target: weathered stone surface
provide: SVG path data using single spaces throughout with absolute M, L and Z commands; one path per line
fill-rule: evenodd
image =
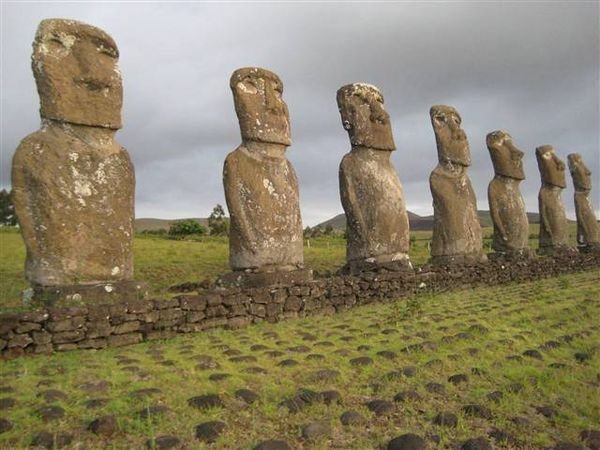
M 33 45 L 32 66 L 41 100 L 40 111 L 41 117 L 67 123 L 114 129 L 121 129 L 122 85 L 121 75 L 116 65 L 119 54 L 117 47 L 113 39 L 101 29 L 74 20 L 54 19 L 42 20 L 38 28 Z
M 390 159 L 391 153 L 395 148 L 389 115 L 384 109 L 382 93 L 375 87 L 361 82 L 341 87 L 337 93 L 337 101 L 344 128 L 348 131 L 352 149 L 341 161 L 339 172 L 340 196 L 347 220 L 347 260 L 350 267 L 357 265 L 359 271 L 361 262 L 378 263 L 385 263 L 393 261 L 401 261 L 408 265 L 409 233 L 409 223 L 401 184 L 393 164 Z
M 115 416 L 109 415 L 99 417 L 94 420 L 89 424 L 88 429 L 94 433 L 94 434 L 106 436 L 112 436 L 118 429 L 118 424 Z
M 0 418 L 0 434 L 6 432 L 10 430 L 14 427 L 13 423 L 7 419 L 3 418 Z
M 134 344 L 142 341 L 143 337 L 141 333 L 130 333 L 128 334 L 114 335 L 108 336 L 108 345 L 112 347 L 116 347 L 121 346 Z
M 552 145 L 544 145 L 536 148 L 536 156 L 542 184 L 538 198 L 540 218 L 539 247 L 538 252 L 543 255 L 551 255 L 556 251 L 560 251 L 566 248 L 568 244 L 568 235 L 567 220 L 561 196 L 562 190 L 566 187 L 565 172 L 565 164 L 555 155 Z
M 461 450 L 493 450 L 492 446 L 486 438 L 482 437 L 475 438 L 469 439 L 462 444 Z
M 326 422 L 322 421 L 314 421 L 309 423 L 302 427 L 302 437 L 307 441 L 315 441 L 325 437 L 331 434 L 331 429 L 330 425 Z
M 63 448 L 67 446 L 71 443 L 73 439 L 73 435 L 66 433 L 54 433 L 46 431 L 41 431 L 34 436 L 31 443 L 34 448 L 41 448 L 50 450 Z
M 33 343 L 33 339 L 27 334 L 21 334 L 19 335 L 15 335 L 8 341 L 7 346 L 9 348 L 24 348 Z
M 203 410 L 213 408 L 223 408 L 225 405 L 223 401 L 219 395 L 215 394 L 209 394 L 205 395 L 197 396 L 188 399 L 189 406 L 199 409 Z
M 266 440 L 268 441 L 263 441 L 255 446 L 252 450 L 291 450 L 290 445 L 286 441 L 280 440 Z
M 44 406 L 40 408 L 36 411 L 43 421 L 46 422 L 62 419 L 66 413 L 62 407 L 54 405 L 47 405 L 49 406 Z
M 178 437 L 170 435 L 162 435 L 153 439 L 149 439 L 146 443 L 146 448 L 153 450 L 155 449 L 160 450 L 165 450 L 173 448 L 179 448 L 181 445 L 181 441 Z
M 346 411 L 340 416 L 340 420 L 342 424 L 346 426 L 361 425 L 365 425 L 367 422 L 366 418 L 358 412 L 350 410 L 352 411 Z
M 235 397 L 240 399 L 247 403 L 247 404 L 251 404 L 259 400 L 261 398 L 256 393 L 248 389 L 240 389 L 236 391 L 235 392 Z
M 450 412 L 445 411 L 440 413 L 435 417 L 433 421 L 435 425 L 450 427 L 455 429 L 458 423 L 458 419 L 456 415 Z
M 590 195 L 592 187 L 592 174 L 583 161 L 580 154 L 576 153 L 568 154 L 568 165 L 572 178 L 575 191 L 574 195 L 574 199 L 577 222 L 577 245 L 580 250 L 585 251 L 600 251 L 600 228 L 591 202 Z
M 278 270 L 270 272 L 241 271 L 241 270 L 230 272 L 223 275 L 219 280 L 220 284 L 231 287 L 233 286 L 243 288 L 252 288 L 277 285 L 289 285 L 297 283 L 304 283 L 312 279 L 312 270 L 307 268 L 300 268 L 287 271 Z
M 493 163 L 495 175 L 488 187 L 488 199 L 494 230 L 492 248 L 497 252 L 512 255 L 529 255 L 528 239 L 529 233 L 529 225 L 524 200 L 519 188 L 521 182 L 525 177 L 522 160 L 524 154 L 513 143 L 512 138 L 507 132 L 499 130 L 487 134 L 487 146 Z
M 267 70 L 258 68 L 241 68 L 233 73 L 230 82 L 242 137 L 242 144 L 225 159 L 223 174 L 226 201 L 231 216 L 230 233 L 230 265 L 233 270 L 272 271 L 288 271 L 303 267 L 303 236 L 299 204 L 298 183 L 294 169 L 285 156 L 286 147 L 291 144 L 287 106 L 281 96 L 283 88 L 281 81 L 277 75 Z
M 24 333 L 28 333 L 34 330 L 40 330 L 42 326 L 38 323 L 30 322 L 22 322 L 19 326 L 15 328 L 15 333 L 20 334 Z
M 431 174 L 429 180 L 433 199 L 434 219 L 431 249 L 432 263 L 437 264 L 482 262 L 486 260 L 482 250 L 482 234 L 477 212 L 476 197 L 470 180 L 466 172 L 471 163 L 469 146 L 465 132 L 461 129 L 461 116 L 452 106 L 436 105 L 430 108 L 430 116 L 436 139 L 438 155 L 438 164 Z
M 133 229 L 134 173 L 128 153 L 115 141 L 114 136 L 121 123 L 122 85 L 117 63 L 118 51 L 112 38 L 100 29 L 73 20 L 49 19 L 41 22 L 33 45 L 32 66 L 41 101 L 42 129 L 24 138 L 13 157 L 12 178 L 15 210 L 18 217 L 27 250 L 26 277 L 35 286 L 50 286 L 94 284 L 103 281 L 130 280 L 133 275 L 132 247 Z
M 225 430 L 227 426 L 226 423 L 219 421 L 209 421 L 201 424 L 196 427 L 195 432 L 196 439 L 205 442 L 211 443 L 216 441 L 219 437 Z
M 426 448 L 426 441 L 421 437 L 415 434 L 408 433 L 395 438 L 390 441 L 387 446 L 387 450 L 421 450 Z

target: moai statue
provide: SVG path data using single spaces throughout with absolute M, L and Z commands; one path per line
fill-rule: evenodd
M 120 294 L 136 292 L 141 287 L 133 282 L 133 260 L 132 251 L 134 208 L 134 171 L 129 155 L 115 140 L 115 132 L 121 128 L 122 82 L 117 64 L 118 50 L 112 38 L 102 30 L 74 20 L 51 19 L 40 22 L 33 44 L 32 67 L 40 99 L 41 129 L 22 140 L 13 158 L 12 181 L 15 208 L 27 250 L 26 277 L 33 286 L 34 298 L 43 302 L 77 302 L 96 301 L 106 297 L 122 298 Z
M 465 132 L 461 129 L 461 116 L 452 106 L 436 105 L 430 108 L 430 116 L 436 139 L 439 163 L 430 176 L 430 186 L 433 198 L 434 220 L 431 248 L 432 263 L 440 265 L 453 264 L 472 264 L 488 261 L 482 249 L 482 235 L 477 210 L 475 193 L 466 172 L 471 163 L 469 146 Z
M 561 196 L 562 190 L 566 187 L 565 172 L 565 164 L 554 154 L 554 148 L 550 145 L 543 145 L 536 148 L 536 156 L 542 184 L 538 197 L 540 220 L 539 247 L 538 254 L 543 255 L 553 255 L 568 248 L 568 231 L 567 220 Z
M 569 168 L 573 181 L 575 191 L 574 196 L 575 207 L 577 222 L 577 245 L 580 251 L 587 252 L 600 252 L 600 226 L 595 215 L 594 209 L 590 200 L 590 194 L 592 186 L 592 182 L 591 173 L 584 163 L 580 154 L 576 153 L 568 154 L 568 162 Z
M 519 189 L 520 182 L 525 179 L 522 160 L 524 153 L 513 144 L 512 138 L 507 132 L 499 130 L 488 134 L 486 140 L 487 145 L 493 164 L 495 175 L 488 187 L 488 199 L 494 230 L 492 248 L 499 254 L 510 258 L 524 256 L 528 257 L 533 255 L 528 246 L 529 226 L 524 200 Z
M 384 108 L 382 95 L 376 87 L 361 82 L 341 87 L 337 93 L 337 102 L 344 127 L 348 132 L 352 149 L 342 159 L 339 170 L 340 195 L 347 221 L 347 265 L 343 270 L 351 273 L 374 269 L 379 266 L 394 270 L 412 268 L 408 257 L 409 243 L 409 223 L 401 184 L 390 157 L 395 148 L 389 115 Z
M 223 177 L 226 201 L 230 214 L 230 266 L 233 272 L 225 275 L 221 280 L 223 284 L 243 286 L 264 285 L 304 281 L 311 278 L 313 272 L 303 267 L 303 232 L 300 212 L 298 183 L 295 171 L 285 155 L 287 147 L 291 144 L 288 109 L 282 98 L 283 85 L 278 76 L 272 72 L 259 68 L 240 68 L 232 74 L 230 84 L 241 131 L 242 143 L 237 149 L 229 154 L 224 162 Z

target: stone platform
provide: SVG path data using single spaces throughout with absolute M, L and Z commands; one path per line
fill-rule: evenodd
M 551 257 L 525 258 L 513 262 L 502 258 L 490 258 L 489 262 L 472 265 L 435 266 L 427 265 L 415 268 L 411 271 L 393 271 L 363 272 L 356 276 L 338 276 L 260 287 L 220 287 L 204 289 L 166 299 L 139 300 L 131 297 L 123 297 L 111 303 L 72 307 L 46 307 L 24 312 L 0 314 L 0 357 L 7 358 L 36 353 L 122 346 L 148 340 L 163 339 L 182 333 L 199 332 L 213 328 L 237 328 L 261 321 L 275 322 L 291 317 L 337 313 L 358 305 L 381 301 L 387 301 L 456 289 L 530 281 L 587 270 L 596 270 L 600 281 L 600 255 L 595 253 L 570 253 Z
M 218 279 L 216 284 L 226 288 L 255 288 L 269 286 L 278 286 L 294 284 L 298 284 L 310 282 L 313 278 L 313 273 L 311 269 L 304 268 L 296 270 L 284 271 L 258 272 L 244 271 L 234 271 L 225 274 Z

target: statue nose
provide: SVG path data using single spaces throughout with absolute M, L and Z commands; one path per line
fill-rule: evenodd
M 456 128 L 453 134 L 455 139 L 460 140 L 466 140 L 466 133 L 460 128 Z
M 374 122 L 380 122 L 382 123 L 389 119 L 389 114 L 385 110 L 382 104 L 378 101 L 368 101 L 371 113 L 370 116 L 370 120 Z
M 281 103 L 277 98 L 274 88 L 267 86 L 265 90 L 265 96 L 266 106 L 267 110 L 273 111 L 277 111 L 281 110 Z
M 98 90 L 110 87 L 113 82 L 114 70 L 114 66 L 105 64 L 98 64 L 97 57 L 94 57 L 90 52 L 78 51 L 77 54 L 77 60 L 80 73 L 80 77 L 76 81 L 86 85 L 90 90 Z

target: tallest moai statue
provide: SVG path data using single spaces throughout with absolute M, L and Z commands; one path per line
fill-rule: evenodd
M 134 170 L 128 154 L 115 140 L 115 132 L 121 128 L 122 82 L 117 64 L 118 50 L 112 38 L 102 30 L 73 20 L 50 19 L 40 22 L 33 44 L 32 67 L 40 99 L 41 129 L 23 139 L 13 157 L 12 176 L 15 208 L 27 250 L 26 275 L 36 293 L 53 294 L 79 294 L 76 299 L 117 292 L 133 278 L 132 246 L 134 211 Z

